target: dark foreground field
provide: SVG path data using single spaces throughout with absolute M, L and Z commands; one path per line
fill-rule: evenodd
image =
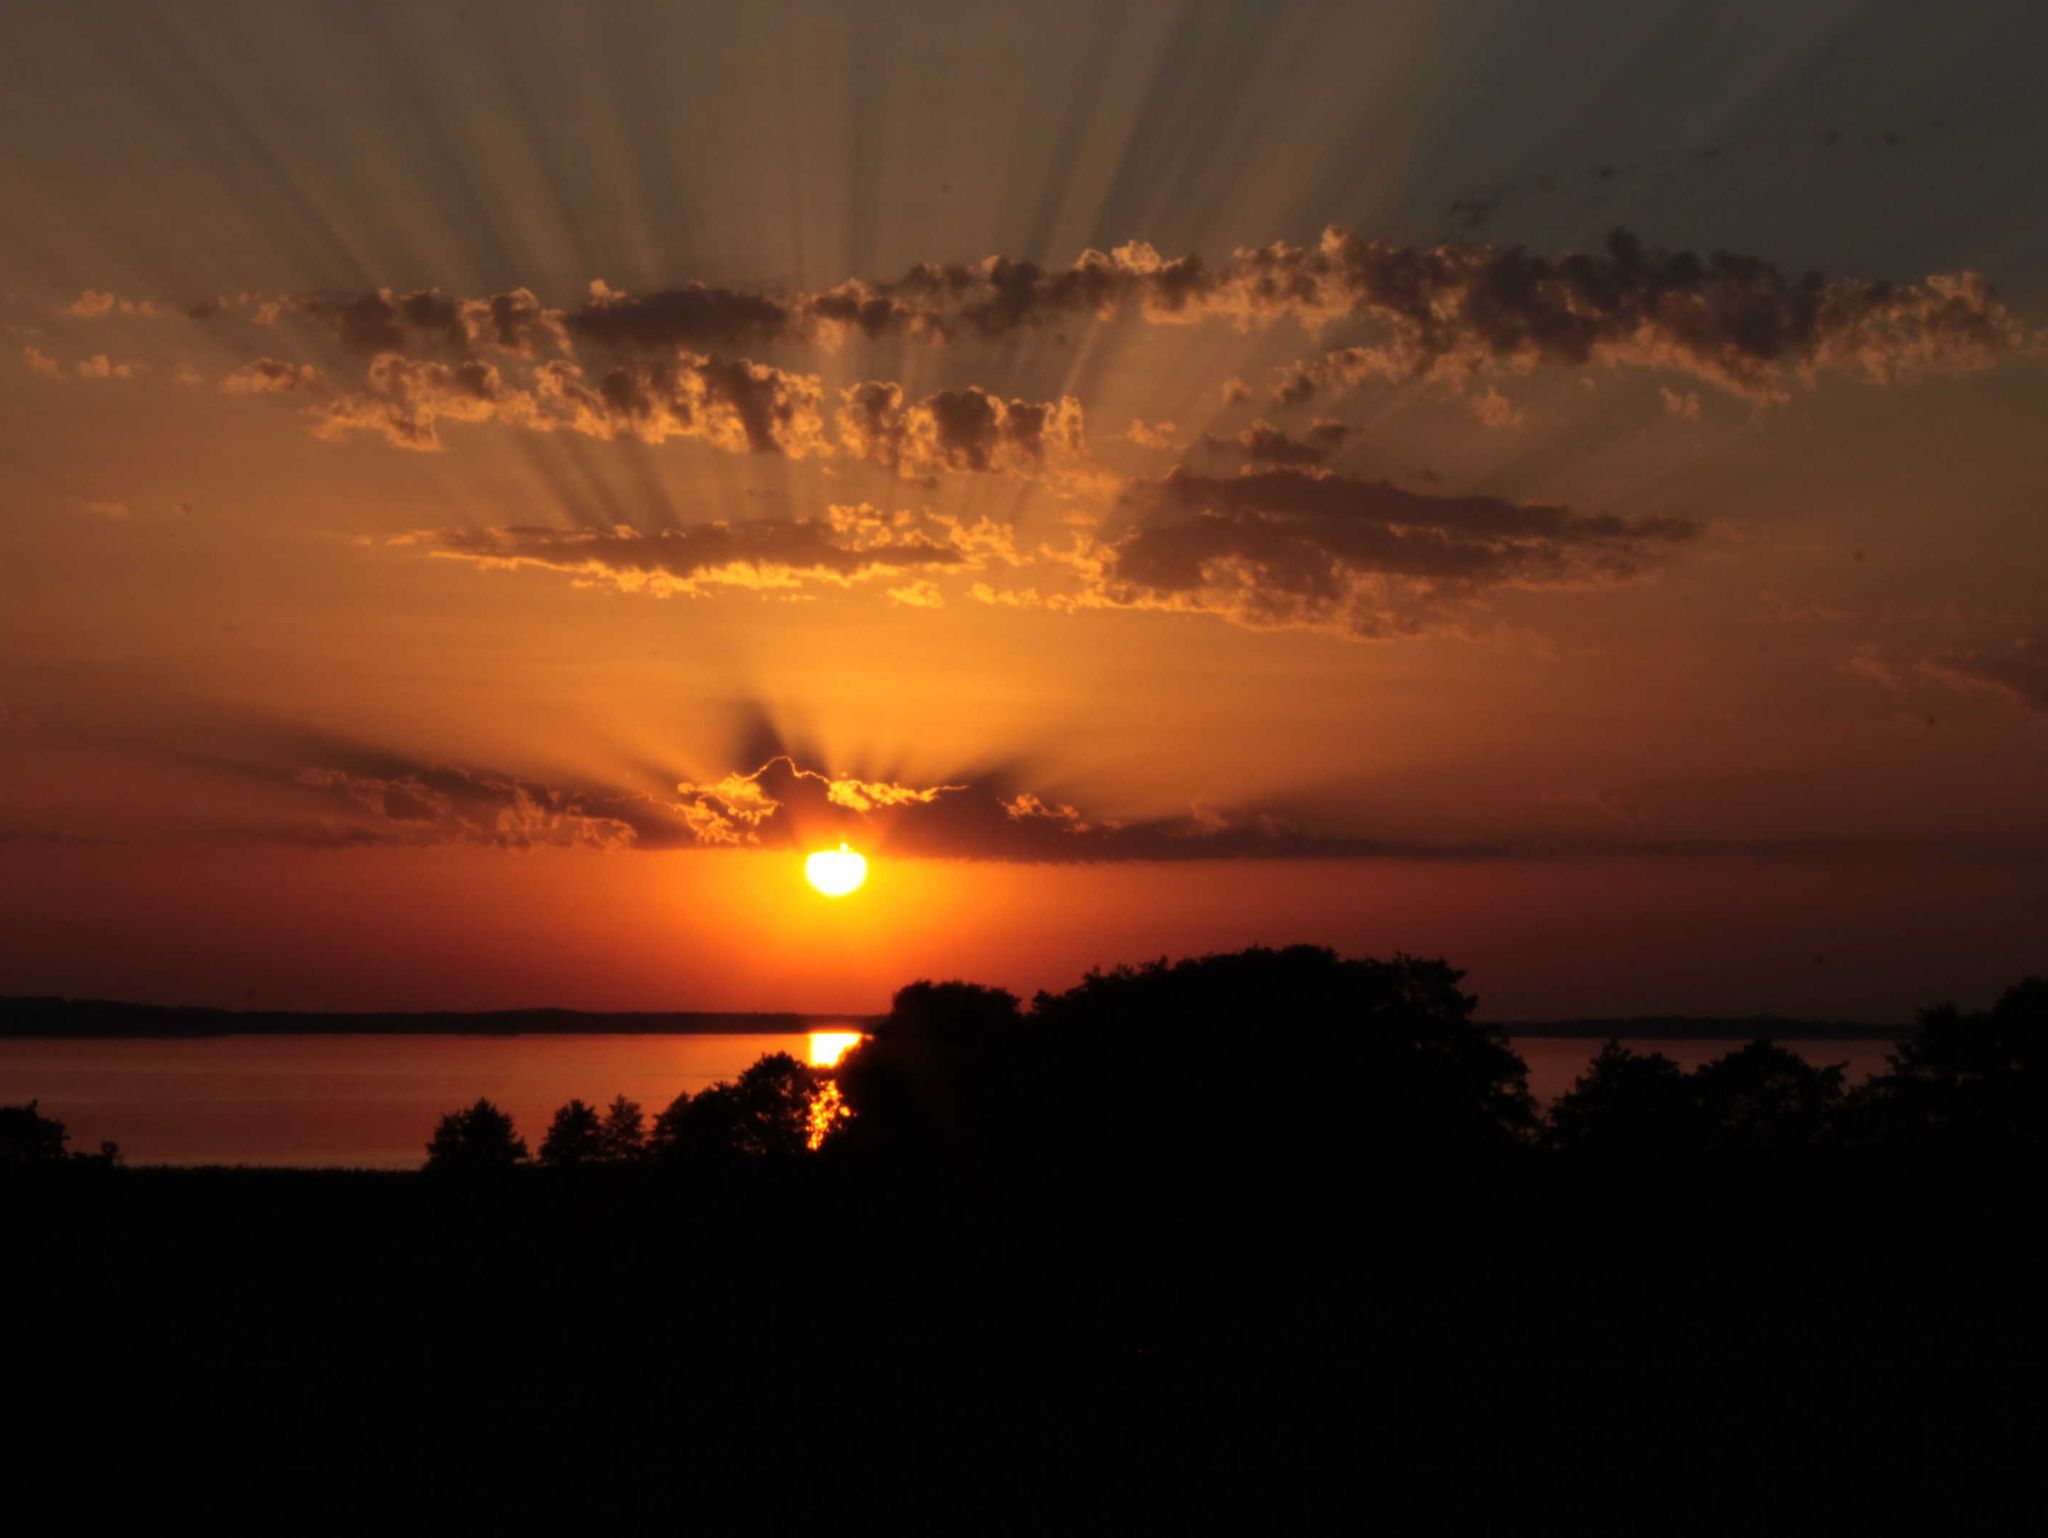
M 892 1275 L 886 1254 L 750 1276 L 746 1263 L 579 1264 L 579 1224 L 606 1204 L 528 1184 L 510 1238 L 455 1222 L 423 1176 L 83 1169 L 11 1197 L 10 1228 L 30 1240 L 12 1267 L 8 1371 L 21 1419 L 10 1440 L 10 1505 L 59 1513 L 68 1531 L 479 1533 L 570 1531 L 1304 1532 L 1338 1521 L 1362 1531 L 1734 1533 L 2032 1531 L 2048 1518 L 2048 1269 L 2033 1243 L 1848 1247 L 1785 1258 L 1711 1234 L 1675 1246 L 1651 1216 L 1640 1248 L 1622 1236 L 1595 1249 L 1535 1232 L 1434 1257 L 1409 1249 L 1289 1277 L 1284 1259 L 1173 1281 L 1168 1272 L 966 1266 Z

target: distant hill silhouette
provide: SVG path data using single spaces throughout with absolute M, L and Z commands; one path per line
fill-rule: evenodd
M 545 1007 L 492 1011 L 405 1011 L 381 1012 L 238 1010 L 186 1005 L 157 1005 L 85 998 L 0 996 L 0 1038 L 86 1038 L 333 1034 L 393 1035 L 660 1034 L 708 1035 L 801 1032 L 827 1023 L 872 1026 L 882 1015 L 680 1011 L 612 1012 Z M 1669 1040 L 1902 1040 L 1912 1034 L 1912 1025 L 1805 1019 L 1781 1016 L 1699 1017 L 1657 1015 L 1482 1023 L 1510 1037 Z
M 870 1017 L 779 1012 L 589 1012 L 555 1007 L 496 1011 L 330 1012 L 220 1009 L 200 1006 L 169 1006 L 55 997 L 0 997 L 0 1038 L 162 1038 L 255 1035 L 359 1034 L 364 1035 L 678 1034 L 701 1035 L 796 1033 L 824 1024 L 867 1024 Z

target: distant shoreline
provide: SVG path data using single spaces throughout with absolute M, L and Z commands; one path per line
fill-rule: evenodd
M 1501 1021 L 1485 1023 L 1511 1038 L 1542 1039 L 1616 1038 L 1625 1040 L 1746 1042 L 1760 1038 L 1772 1040 L 1863 1040 L 1904 1041 L 1917 1030 L 1913 1025 L 1813 1020 L 1774 1016 L 1739 1018 L 1695 1018 L 1679 1016 L 1657 1016 L 1538 1021 Z
M 355 1035 L 359 1036 L 692 1035 L 799 1034 L 824 1025 L 870 1025 L 876 1017 L 844 1013 L 666 1011 L 662 1012 L 598 1012 L 559 1008 L 538 1008 L 492 1011 L 324 1012 L 312 1011 L 242 1011 L 193 1006 L 166 1006 L 52 998 L 0 998 L 0 1040 L 164 1039 L 263 1036 Z
M 706 1011 L 609 1012 L 551 1008 L 481 1011 L 342 1012 L 243 1010 L 136 1004 L 105 1000 L 21 997 L 0 999 L 0 1040 L 163 1039 L 263 1036 L 354 1035 L 358 1036 L 695 1035 L 799 1034 L 824 1025 L 872 1026 L 881 1016 L 831 1013 Z M 1762 1036 L 1776 1040 L 1905 1040 L 1912 1026 L 1777 1017 L 1721 1018 L 1655 1016 L 1485 1022 L 1511 1038 L 1745 1042 Z

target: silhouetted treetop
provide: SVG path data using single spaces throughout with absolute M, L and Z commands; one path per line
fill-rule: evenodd
M 646 1130 L 640 1105 L 621 1094 L 614 1098 L 604 1115 L 599 1132 L 599 1157 L 608 1162 L 627 1162 L 641 1157 L 646 1151 Z
M 1690 1075 L 1707 1146 L 1725 1149 L 1781 1149 L 1815 1144 L 1828 1134 L 1844 1095 L 1844 1065 L 1816 1066 L 1792 1051 L 1761 1039 L 1700 1066 Z
M 64 1161 L 68 1132 L 63 1122 L 39 1114 L 38 1101 L 32 1100 L 24 1105 L 0 1106 L 0 1168 L 31 1168 Z
M 1034 1028 L 1087 1061 L 1130 1069 L 1143 1059 L 1189 1094 L 1224 1089 L 1234 1102 L 1269 1096 L 1274 1110 L 1309 1114 L 1326 1098 L 1351 1137 L 1411 1132 L 1432 1144 L 1446 1138 L 1463 1143 L 1518 1132 L 1534 1123 L 1524 1065 L 1502 1038 L 1470 1019 L 1477 1000 L 1457 987 L 1465 974 L 1444 962 L 1399 955 L 1391 960 L 1341 958 L 1327 948 L 1298 946 L 1280 950 L 1258 949 L 1093 973 L 1064 995 L 1039 994 L 1031 1018 Z
M 1461 974 L 1438 960 L 1347 960 L 1324 948 L 1248 951 L 1092 973 L 1066 993 L 1041 993 L 1021 1016 L 1009 994 L 956 983 L 918 983 L 898 994 L 895 1010 L 840 1064 L 839 1083 L 853 1117 L 827 1149 L 871 1169 L 895 1169 L 897 1181 L 951 1181 L 963 1198 L 986 1210 L 1032 1209 L 1048 1224 L 1085 1211 L 1092 1223 L 1198 1224 L 1202 1204 L 1226 1199 L 1237 1213 L 1314 1201 L 1341 1187 L 1352 1202 L 1363 1185 L 1397 1169 L 1419 1186 L 1447 1178 L 1467 1161 L 1511 1148 L 1534 1123 L 1523 1064 L 1499 1037 L 1470 1020 L 1474 1000 L 1457 989 Z
M 1921 1011 L 1916 1034 L 1890 1055 L 1890 1071 L 1875 1078 L 1855 1099 L 1852 1122 L 1860 1139 L 1965 1148 L 2048 1149 L 2048 980 L 2031 976 L 2010 989 L 1987 1011 L 1965 1013 L 1948 1004 Z
M 474 1173 L 506 1169 L 528 1157 L 527 1144 L 517 1136 L 511 1116 L 481 1097 L 472 1107 L 443 1115 L 427 1148 L 427 1169 L 437 1171 Z
M 898 990 L 893 997 L 891 1011 L 877 1027 L 878 1032 L 894 1038 L 912 1038 L 950 1048 L 972 1050 L 992 1038 L 1017 1029 L 1022 1020 L 1019 1000 L 1007 990 L 959 981 L 936 982 L 921 979 Z
M 1648 1157 L 1717 1151 L 1793 1148 L 1814 1145 L 1830 1133 L 1843 1097 L 1844 1071 L 1840 1065 L 1817 1067 L 1790 1051 L 1761 1038 L 1687 1072 L 1660 1052 L 1638 1053 L 1611 1039 L 1548 1115 L 1548 1139 L 1552 1146 L 1576 1152 Z
M 1704 1125 L 1694 1087 L 1678 1064 L 1660 1052 L 1637 1053 L 1611 1038 L 1573 1085 L 1550 1109 L 1548 1132 L 1551 1145 L 1571 1152 L 1656 1156 L 1692 1151 L 1701 1144 Z
M 573 1166 L 595 1161 L 601 1156 L 603 1143 L 601 1123 L 597 1112 L 579 1099 L 573 1099 L 557 1110 L 541 1145 L 539 1156 L 541 1163 L 557 1166 Z
M 744 1071 L 736 1081 L 715 1083 L 694 1095 L 682 1093 L 657 1118 L 649 1141 L 652 1154 L 664 1160 L 733 1156 L 780 1157 L 806 1153 L 811 1099 L 820 1081 L 814 1071 L 785 1052 L 764 1055 Z

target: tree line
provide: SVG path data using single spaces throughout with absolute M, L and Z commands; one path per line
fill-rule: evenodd
M 785 1053 L 763 1055 L 734 1081 L 715 1083 L 697 1094 L 681 1093 L 649 1122 L 640 1104 L 620 1094 L 601 1112 L 578 1098 L 556 1110 L 540 1144 L 536 1163 L 556 1168 L 630 1164 L 646 1160 L 670 1161 L 713 1154 L 783 1158 L 810 1150 L 818 1141 L 812 1129 L 820 1096 L 828 1094 L 831 1080 Z M 427 1147 L 427 1169 L 444 1172 L 482 1171 L 509 1167 L 533 1159 L 511 1116 L 485 1098 L 442 1117 Z
M 1179 1167 L 1193 1175 L 1286 1150 L 1290 1164 L 1310 1154 L 1349 1165 L 1367 1148 L 1406 1150 L 1418 1157 L 1527 1148 L 1633 1157 L 1854 1147 L 2034 1149 L 2048 1142 L 2048 981 L 2030 977 L 1981 1013 L 1931 1007 L 1877 1075 L 1852 1087 L 1841 1065 L 1818 1065 L 1769 1040 L 1754 1040 L 1687 1072 L 1666 1055 L 1608 1041 L 1566 1094 L 1540 1109 L 1527 1091 L 1527 1069 L 1506 1038 L 1473 1021 L 1461 974 L 1440 960 L 1347 960 L 1326 949 L 1295 946 L 1093 972 L 1076 988 L 1023 1003 L 1007 991 L 961 982 L 916 982 L 896 993 L 890 1013 L 836 1070 L 812 1070 L 785 1053 L 764 1056 L 735 1080 L 681 1095 L 651 1119 L 622 1095 L 601 1111 L 576 1099 L 559 1108 L 540 1143 L 536 1162 L 552 1167 L 804 1154 L 1004 1169 Z M 443 1118 L 427 1149 L 430 1170 L 508 1167 L 530 1157 L 508 1114 L 482 1099 Z
M 1772 1248 L 1814 1242 L 1823 1224 L 1845 1245 L 1877 1235 L 2015 1234 L 2048 1166 L 2048 982 L 2028 978 L 1984 1011 L 1934 1007 L 1865 1084 L 1760 1039 L 1687 1071 L 1662 1054 L 1608 1042 L 1567 1093 L 1546 1109 L 1530 1096 L 1526 1065 L 1501 1033 L 1477 1022 L 1460 973 L 1442 960 L 1345 958 L 1323 948 L 1255 949 L 1092 973 L 1072 989 L 1031 999 L 968 982 L 913 982 L 835 1070 L 813 1069 L 782 1053 L 651 1113 L 628 1099 L 563 1105 L 532 1148 L 507 1114 L 486 1099 L 442 1117 L 427 1146 L 426 1187 L 448 1232 L 514 1242 L 561 1264 L 788 1266 L 909 1263 L 1259 1265 L 1280 1254 L 1313 1264 L 1368 1243 L 1382 1256 L 1448 1255 L 1464 1244 L 1601 1246 L 1661 1231 L 1678 1244 L 1745 1231 Z M 0 1169 L 65 1159 L 63 1129 L 28 1106 L 0 1114 Z

